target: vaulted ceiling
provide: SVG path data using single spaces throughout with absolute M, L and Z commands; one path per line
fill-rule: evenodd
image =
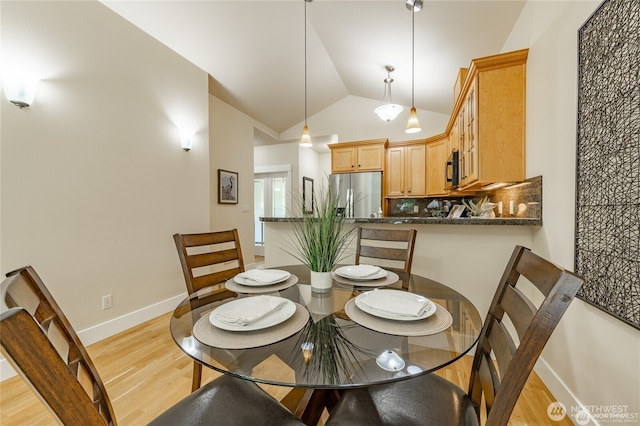
M 206 1 L 115 1 L 103 0 L 104 4 L 211 75 L 216 82 L 214 95 L 279 133 L 301 122 L 304 118 L 304 0 L 269 1 L 214 0 Z M 394 65 L 393 102 L 407 106 L 411 105 L 411 51 L 412 17 L 403 0 L 372 1 L 316 0 L 307 4 L 307 48 L 308 116 L 313 115 L 348 95 L 382 100 L 386 65 Z M 422 11 L 415 15 L 415 105 L 420 109 L 449 114 L 453 106 L 453 85 L 459 68 L 468 66 L 472 59 L 499 53 L 526 2 L 522 0 L 490 1 L 425 1 Z

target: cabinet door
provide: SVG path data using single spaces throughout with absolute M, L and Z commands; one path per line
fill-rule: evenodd
M 427 164 L 426 189 L 426 196 L 445 195 L 449 192 L 445 188 L 445 180 L 446 162 L 450 151 L 448 149 L 448 140 L 444 138 L 441 140 L 427 144 L 426 149 Z
M 466 184 L 472 183 L 478 180 L 479 176 L 479 168 L 478 135 L 477 127 L 478 123 L 477 116 L 477 97 L 476 86 L 475 83 L 470 86 L 466 100 L 465 115 L 466 113 L 466 133 L 465 131 L 466 145 Z
M 408 197 L 418 197 L 426 195 L 426 145 L 412 145 L 406 147 L 405 158 L 405 179 L 407 183 L 405 195 Z
M 356 159 L 357 151 L 355 147 L 347 147 L 343 148 L 335 148 L 331 150 L 331 155 L 332 173 L 351 172 L 356 171 Z
M 383 170 L 384 160 L 384 147 L 381 145 L 373 145 L 369 146 L 362 146 L 357 148 L 357 171 L 378 171 Z
M 388 197 L 399 197 L 404 195 L 404 179 L 405 175 L 404 160 L 404 156 L 405 152 L 404 147 L 395 147 L 387 149 L 386 185 L 387 183 L 386 193 Z
M 467 148 L 466 127 L 466 111 L 464 105 L 459 112 L 458 117 L 456 121 L 459 153 L 459 186 L 465 186 L 467 179 Z
M 457 118 L 451 129 L 451 131 L 449 135 L 449 152 L 455 151 L 459 151 L 458 126 Z

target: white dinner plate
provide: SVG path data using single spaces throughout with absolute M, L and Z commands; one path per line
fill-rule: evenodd
M 214 326 L 227 331 L 252 331 L 259 330 L 271 327 L 281 323 L 290 318 L 296 311 L 296 306 L 294 302 L 285 299 L 285 304 L 279 309 L 259 320 L 247 325 L 234 325 L 223 322 L 214 317 L 214 313 L 223 313 L 230 309 L 236 309 L 251 298 L 241 298 L 222 305 L 210 313 L 209 318 L 210 321 Z
M 370 307 L 366 302 L 367 297 L 371 297 L 374 292 L 365 292 L 355 298 L 355 303 L 358 308 L 367 313 L 378 317 L 388 319 L 400 321 L 414 321 L 427 318 L 435 313 L 437 309 L 435 303 L 429 301 L 430 305 L 422 314 L 418 316 L 396 315 L 392 313 L 378 310 Z M 428 300 L 427 298 L 416 294 L 398 290 L 373 290 L 378 291 L 392 292 L 394 296 L 403 298 L 409 301 L 413 300 L 421 302 Z
M 264 286 L 271 285 L 282 282 L 290 278 L 290 273 L 286 271 L 274 269 L 266 269 L 261 271 L 264 275 L 265 278 L 266 278 L 272 270 L 274 277 L 273 279 L 265 279 L 264 278 L 259 281 L 250 278 L 251 273 L 247 271 L 240 273 L 232 279 L 239 284 L 247 286 Z
M 352 266 L 344 266 L 336 269 L 334 272 L 338 275 L 344 278 L 355 281 L 369 281 L 379 279 L 387 276 L 387 271 L 381 268 L 378 268 L 378 271 L 373 274 L 365 276 L 354 274 L 354 271 L 361 265 L 354 265 Z

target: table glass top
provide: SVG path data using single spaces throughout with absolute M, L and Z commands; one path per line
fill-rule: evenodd
M 421 276 L 414 275 L 382 288 L 406 291 L 424 296 L 436 303 L 451 315 L 451 325 L 443 331 L 428 335 L 414 335 L 406 336 L 381 332 L 361 325 L 350 318 L 345 309 L 353 308 L 349 301 L 364 292 L 372 291 L 373 287 L 357 287 L 334 280 L 332 291 L 325 293 L 311 292 L 308 267 L 297 265 L 276 268 L 288 271 L 299 279 L 295 285 L 270 294 L 291 300 L 299 305 L 297 314 L 303 314 L 300 330 L 273 343 L 246 349 L 232 349 L 216 347 L 215 335 L 205 345 L 194 336 L 194 325 L 212 327 L 208 322 L 209 313 L 226 301 L 211 302 L 207 294 L 193 295 L 182 302 L 175 310 L 170 323 L 172 337 L 185 353 L 213 369 L 257 382 L 277 385 L 316 388 L 340 388 L 362 386 L 399 380 L 436 370 L 454 361 L 469 351 L 477 340 L 483 323 L 478 312 L 471 302 L 451 288 Z M 260 344 L 260 340 L 270 329 L 251 331 L 246 337 L 247 345 Z M 387 320 L 397 330 L 404 330 L 404 326 L 397 321 Z M 416 325 L 407 323 L 407 331 Z M 240 293 L 239 298 L 253 296 Z

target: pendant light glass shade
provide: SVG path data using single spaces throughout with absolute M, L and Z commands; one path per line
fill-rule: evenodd
M 304 0 L 304 122 L 303 131 L 299 145 L 301 147 L 309 148 L 313 146 L 310 136 L 308 127 L 307 122 L 307 3 L 313 0 Z
M 307 125 L 305 124 L 303 128 L 303 133 L 300 142 L 300 147 L 313 147 L 312 142 L 309 134 L 309 130 Z
M 397 117 L 399 113 L 403 111 L 403 107 L 397 104 L 384 104 L 375 109 L 375 113 L 383 120 L 387 121 L 391 121 Z
M 388 122 L 396 118 L 399 113 L 403 111 L 403 107 L 397 104 L 393 104 L 391 96 L 391 84 L 394 80 L 391 78 L 390 73 L 395 70 L 393 66 L 388 65 L 384 68 L 387 70 L 388 74 L 387 78 L 384 80 L 385 88 L 382 100 L 383 104 L 375 109 L 375 113 L 377 114 L 379 118 Z
M 404 131 L 407 133 L 416 133 L 422 130 L 418 120 L 414 99 L 415 71 L 414 72 L 415 64 L 415 14 L 421 10 L 422 6 L 422 0 L 408 0 L 406 3 L 406 7 L 411 11 L 412 17 L 412 106 L 410 112 L 406 130 Z
M 406 130 L 404 131 L 407 133 L 416 133 L 422 130 L 418 120 L 416 109 L 415 107 L 412 107 L 410 111 L 409 117 Z

